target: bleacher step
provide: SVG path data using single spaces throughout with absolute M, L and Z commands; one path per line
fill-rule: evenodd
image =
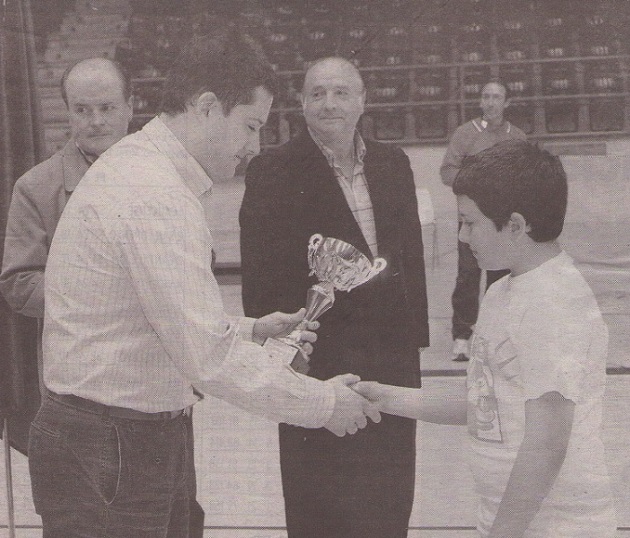
M 68 48 L 64 49 L 51 50 L 47 50 L 44 55 L 44 62 L 55 62 L 68 64 L 85 58 L 96 57 L 103 57 L 113 59 L 115 58 L 116 46 L 115 46 L 99 47 L 95 47 L 93 48 L 89 46 L 73 49 Z
M 58 50 L 83 48 L 87 47 L 91 49 L 98 48 L 108 48 L 115 47 L 121 43 L 128 43 L 129 39 L 125 37 L 115 36 L 102 36 L 76 37 L 74 34 L 70 36 L 66 35 L 59 35 L 49 38 L 48 43 L 48 50 Z

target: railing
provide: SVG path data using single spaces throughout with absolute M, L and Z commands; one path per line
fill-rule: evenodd
M 523 80 L 503 78 L 513 93 L 506 114 L 511 121 L 525 130 L 532 139 L 614 136 L 630 135 L 630 95 L 629 76 L 630 55 L 615 55 L 418 64 L 360 67 L 368 93 L 368 102 L 360 127 L 368 137 L 403 144 L 428 143 L 444 143 L 457 126 L 478 114 L 479 93 L 484 81 L 491 77 L 514 74 L 514 70 L 524 67 Z M 297 99 L 296 84 L 301 84 L 302 70 L 278 71 L 283 85 L 263 134 L 263 145 L 272 146 L 284 143 L 300 128 L 301 108 Z M 136 124 L 141 124 L 154 114 L 163 77 L 134 79 L 136 100 L 142 105 L 135 113 Z M 419 84 L 418 77 L 423 74 L 435 78 L 433 86 Z M 543 71 L 548 67 L 558 68 L 555 77 Z M 389 78 L 388 84 L 379 86 L 378 76 Z M 600 72 L 588 75 L 594 65 Z M 608 64 L 609 70 L 600 70 Z

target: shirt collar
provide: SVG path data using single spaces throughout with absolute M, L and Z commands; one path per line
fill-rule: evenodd
M 157 148 L 172 161 L 179 175 L 183 178 L 184 182 L 194 195 L 198 198 L 212 189 L 213 183 L 211 179 L 196 160 L 185 148 L 173 133 L 159 117 L 155 117 L 143 127 L 142 131 Z
M 88 165 L 89 166 L 90 166 L 95 162 L 98 157 L 98 156 L 90 154 L 89 154 L 82 149 L 76 141 L 75 139 L 74 141 L 75 145 L 81 155 L 85 160 Z
M 62 150 L 62 164 L 64 188 L 67 192 L 73 192 L 90 166 L 90 162 L 86 158 L 74 140 L 70 139 Z
M 308 128 L 309 134 L 326 158 L 329 164 L 333 168 L 335 168 L 335 160 L 333 152 L 326 146 L 312 129 Z M 366 153 L 366 146 L 359 132 L 355 130 L 354 139 L 354 146 L 356 158 L 358 164 L 363 164 L 364 157 Z
M 472 122 L 476 129 L 480 132 L 484 130 L 488 129 L 489 125 L 488 121 L 482 118 L 473 119 Z M 507 120 L 503 120 L 503 122 L 494 130 L 498 130 L 505 127 L 506 132 L 510 134 L 511 128 L 511 124 Z

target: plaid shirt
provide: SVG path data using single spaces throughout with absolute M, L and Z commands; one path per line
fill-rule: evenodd
M 363 162 L 366 151 L 365 144 L 359 133 L 355 132 L 354 140 L 355 152 L 355 161 L 352 178 L 346 177 L 340 167 L 336 164 L 334 154 L 317 136 L 310 128 L 309 133 L 328 161 L 343 192 L 347 202 L 369 246 L 372 255 L 376 256 L 378 252 L 375 223 L 373 208 L 365 175 Z

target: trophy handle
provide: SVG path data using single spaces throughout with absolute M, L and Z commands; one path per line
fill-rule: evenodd
M 378 274 L 384 269 L 385 269 L 387 265 L 387 261 L 383 258 L 376 257 L 373 262 L 372 267 L 365 281 L 369 280 Z
M 387 265 L 387 261 L 383 258 L 376 257 L 374 260 L 371 272 L 370 271 L 371 276 L 374 276 L 379 273 L 384 269 L 385 269 Z
M 309 249 L 313 248 L 317 248 L 323 239 L 323 237 L 321 234 L 317 233 L 318 234 L 314 234 L 310 237 L 309 244 Z
M 366 282 L 381 272 L 387 266 L 387 262 L 384 258 L 380 258 L 376 257 L 368 273 L 361 278 L 356 280 L 351 285 L 346 288 L 342 288 L 346 290 L 344 291 L 349 291 Z

